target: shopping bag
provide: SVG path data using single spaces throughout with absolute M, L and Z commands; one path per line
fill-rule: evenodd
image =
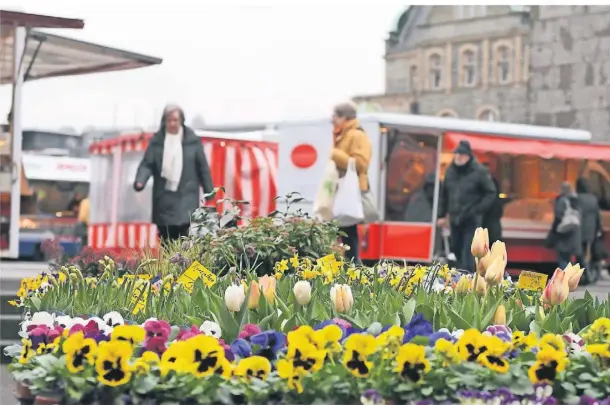
M 325 169 L 323 177 L 319 185 L 314 202 L 313 209 L 314 216 L 324 221 L 331 221 L 333 216 L 333 205 L 339 177 L 336 165 L 331 159 Z
M 364 216 L 364 223 L 371 223 L 379 221 L 380 217 L 379 211 L 378 211 L 375 203 L 373 194 L 369 191 L 367 191 L 362 193 L 362 201 Z
M 359 181 L 355 166 L 355 159 L 349 159 L 345 176 L 339 179 L 338 187 L 333 206 L 333 219 L 338 222 L 339 226 L 344 227 L 354 225 L 360 223 L 364 220 L 364 215 L 361 192 L 359 185 Z

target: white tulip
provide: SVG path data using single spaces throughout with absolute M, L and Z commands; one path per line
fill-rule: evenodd
M 349 285 L 345 284 L 335 284 L 331 289 L 330 294 L 333 305 L 336 311 L 341 313 L 346 312 L 352 307 L 354 301 L 351 289 Z
M 225 297 L 225 302 L 226 306 L 229 311 L 236 312 L 240 310 L 242 305 L 245 300 L 245 291 L 244 286 L 240 284 L 241 285 L 231 285 L 226 289 L 224 299 Z
M 199 330 L 205 334 L 205 335 L 214 337 L 218 339 L 221 338 L 222 334 L 221 330 L 220 325 L 215 322 L 211 321 L 204 321 L 202 325 L 200 326 Z
M 308 305 L 311 300 L 311 284 L 305 280 L 301 280 L 296 283 L 293 289 L 294 294 L 297 302 L 301 305 Z
M 115 327 L 120 325 L 124 325 L 125 323 L 123 318 L 122 315 L 115 311 L 111 311 L 103 316 L 103 319 L 106 325 L 110 327 Z

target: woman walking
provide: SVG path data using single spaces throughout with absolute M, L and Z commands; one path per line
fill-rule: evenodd
M 356 106 L 352 103 L 343 103 L 335 106 L 332 118 L 334 147 L 330 158 L 334 161 L 341 176 L 345 174 L 350 159 L 354 159 L 361 192 L 365 193 L 369 190 L 368 175 L 367 177 L 368 168 L 371 157 L 371 143 L 368 136 L 361 127 L 357 119 L 357 113 Z M 351 248 L 345 253 L 348 260 L 353 260 L 355 264 L 360 264 L 359 251 L 359 239 L 357 229 L 357 224 L 340 228 L 347 236 L 342 238 L 343 242 Z
M 164 110 L 160 129 L 151 139 L 136 174 L 134 189 L 141 192 L 151 176 L 153 180 L 152 221 L 157 227 L 161 238 L 166 242 L 178 239 L 182 236 L 188 236 L 192 212 L 199 207 L 200 187 L 207 193 L 211 193 L 214 188 L 201 140 L 192 129 L 186 126 L 183 110 L 176 105 L 168 105 Z

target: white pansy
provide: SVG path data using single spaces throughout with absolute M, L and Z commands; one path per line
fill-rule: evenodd
M 70 327 L 74 324 L 73 321 L 72 317 L 71 317 L 67 315 L 60 315 L 62 316 L 57 316 L 55 319 L 55 323 L 59 326 L 65 329 Z
M 125 324 L 125 322 L 121 314 L 115 311 L 113 311 L 108 313 L 103 316 L 103 319 L 106 325 L 107 325 L 114 328 L 114 327 Z
M 43 311 L 34 313 L 34 315 L 30 317 L 26 316 L 25 320 L 21 324 L 21 330 L 25 332 L 30 325 L 36 325 L 34 326 L 43 325 L 50 327 L 48 328 L 53 328 L 55 324 L 55 316 L 45 311 Z
M 113 328 L 107 325 L 102 318 L 96 317 L 92 317 L 87 320 L 88 322 L 93 321 L 97 323 L 98 327 L 100 330 L 104 335 L 108 335 L 112 332 Z
M 199 330 L 205 334 L 205 335 L 214 337 L 218 339 L 221 338 L 222 334 L 221 330 L 220 325 L 215 322 L 211 321 L 204 321 L 202 325 L 200 326 Z

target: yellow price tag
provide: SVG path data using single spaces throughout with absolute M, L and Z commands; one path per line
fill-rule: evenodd
M 202 279 L 203 283 L 209 288 L 215 284 L 217 280 L 217 276 L 211 272 L 200 263 L 198 261 L 194 261 L 190 267 L 178 278 L 177 282 L 183 284 L 185 289 L 190 293 L 192 293 L 194 284 L 197 279 Z
M 517 285 L 519 289 L 535 291 L 541 292 L 545 289 L 548 277 L 548 275 L 529 271 L 522 271 L 520 274 Z
M 148 281 L 143 280 L 139 280 L 135 285 L 133 291 L 131 299 L 131 304 L 135 306 L 133 310 L 133 314 L 137 314 L 145 308 L 149 292 L 150 284 Z

